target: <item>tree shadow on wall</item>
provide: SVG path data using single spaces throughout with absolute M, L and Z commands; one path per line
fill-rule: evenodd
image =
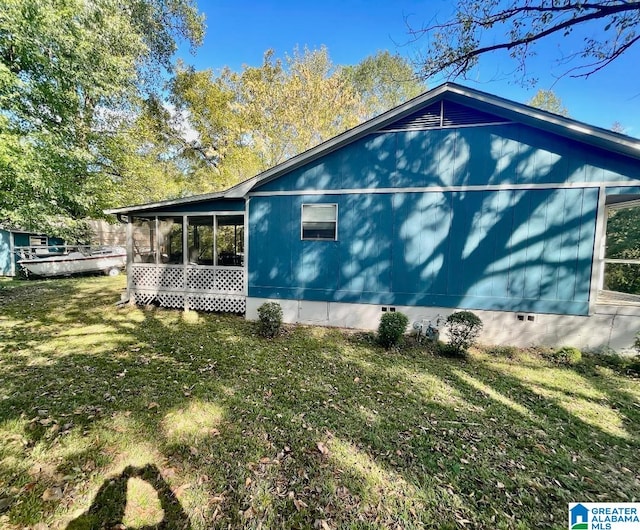
M 98 492 L 90 508 L 83 514 L 69 523 L 66 530 L 92 530 L 117 528 L 123 520 L 127 503 L 127 494 L 128 482 L 130 478 L 139 478 L 151 485 L 157 493 L 164 515 L 162 521 L 157 524 L 138 527 L 138 530 L 175 530 L 191 530 L 191 525 L 188 517 L 169 486 L 162 477 L 157 467 L 150 464 L 141 468 L 129 466 L 116 478 L 105 481 Z

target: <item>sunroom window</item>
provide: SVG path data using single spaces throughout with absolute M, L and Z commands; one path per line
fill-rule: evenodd
M 133 263 L 155 263 L 155 246 L 156 242 L 155 231 L 155 217 L 150 218 L 134 217 L 132 223 L 132 239 Z
M 608 291 L 633 295 L 637 295 L 640 303 L 640 203 L 635 202 L 615 204 L 608 207 L 607 212 L 606 244 L 604 264 L 604 273 L 603 288 Z
M 302 231 L 301 238 L 304 240 L 337 240 L 337 204 L 302 204 Z
M 183 231 L 182 216 L 178 217 L 158 217 L 159 245 L 160 262 L 166 264 L 182 264 L 183 260 L 183 242 L 182 237 Z

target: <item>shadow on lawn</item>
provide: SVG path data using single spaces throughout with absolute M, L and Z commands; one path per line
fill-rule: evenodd
M 632 497 L 640 492 L 619 468 L 636 464 L 615 457 L 616 446 L 628 456 L 639 448 L 637 402 L 611 382 L 585 379 L 609 399 L 613 411 L 621 416 L 629 436 L 622 439 L 581 419 L 556 400 L 536 393 L 526 381 L 481 361 L 459 361 L 432 357 L 420 351 L 386 352 L 371 344 L 351 342 L 339 331 L 293 328 L 275 341 L 254 337 L 251 323 L 217 315 L 203 315 L 186 324 L 182 312 L 148 309 L 108 313 L 94 312 L 95 299 L 59 304 L 53 296 L 39 302 L 48 310 L 49 331 L 30 338 L 28 316 L 15 312 L 11 316 L 20 323 L 11 339 L 18 345 L 23 338 L 36 347 L 55 338 L 54 324 L 78 317 L 84 327 L 103 323 L 122 333 L 105 354 L 79 350 L 51 356 L 48 363 L 33 365 L 29 356 L 12 356 L 9 346 L 0 374 L 8 396 L 0 402 L 0 421 L 37 417 L 41 408 L 56 425 L 74 424 L 67 432 L 110 439 L 55 461 L 59 474 L 72 474 L 93 460 L 103 477 L 117 458 L 139 439 L 154 450 L 153 463 L 179 470 L 165 483 L 157 466 L 128 467 L 116 479 L 103 483 L 91 507 L 67 529 L 98 528 L 105 521 L 122 522 L 129 478 L 138 477 L 150 483 L 157 492 L 166 518 L 158 528 L 252 527 L 309 527 L 326 518 L 335 527 L 359 520 L 365 524 L 458 527 L 466 519 L 480 528 L 514 528 L 518 522 L 525 526 L 555 526 L 566 514 L 566 501 L 615 499 L 620 485 Z M 15 449 L 15 458 L 3 460 L 0 470 L 16 484 L 30 481 L 27 470 L 7 467 L 40 443 L 39 452 L 53 450 L 65 437 L 37 421 L 24 433 L 29 445 Z M 177 499 L 170 488 L 197 480 L 187 495 L 201 486 L 205 498 Z M 215 496 L 219 515 L 193 513 Z M 36 486 L 30 499 L 45 513 L 51 513 Z M 198 423 L 205 412 L 220 410 L 219 423 Z M 320 441 L 329 449 L 326 455 L 317 448 Z M 619 485 L 609 479 L 614 472 L 621 478 Z
M 191 526 L 188 517 L 169 486 L 162 477 L 157 467 L 153 465 L 148 465 L 142 468 L 128 466 L 117 478 L 106 481 L 99 490 L 89 510 L 73 521 L 67 526 L 66 530 L 92 530 L 102 528 L 113 529 L 123 522 L 127 500 L 127 490 L 129 478 L 139 478 L 152 485 L 158 496 L 164 515 L 163 519 L 157 525 L 138 527 L 138 530 L 164 529 L 169 530 L 190 530 Z

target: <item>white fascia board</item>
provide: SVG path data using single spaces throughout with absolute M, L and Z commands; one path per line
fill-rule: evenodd
M 225 198 L 225 193 L 221 192 L 215 192 L 217 193 L 199 195 L 178 199 L 169 200 L 130 206 L 112 209 L 104 210 L 104 214 L 111 214 L 130 213 L 138 211 L 160 208 L 177 205 L 189 204 L 195 202 L 201 202 L 221 198 Z

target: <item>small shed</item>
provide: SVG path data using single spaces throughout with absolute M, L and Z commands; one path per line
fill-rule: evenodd
M 51 246 L 64 245 L 64 240 L 38 232 L 20 230 L 4 227 L 0 227 L 0 276 L 4 276 L 15 277 L 19 269 L 17 263 L 20 258 L 20 252 L 23 251 L 32 254 L 38 254 L 39 249 L 43 250 Z

